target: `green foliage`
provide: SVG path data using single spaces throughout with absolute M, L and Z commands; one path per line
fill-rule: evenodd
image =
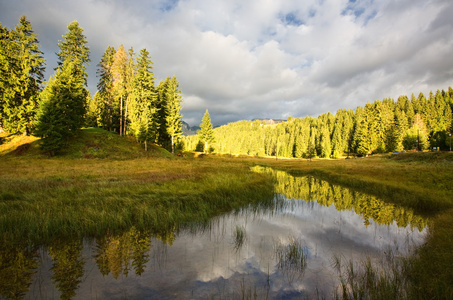
M 45 61 L 40 50 L 36 34 L 34 34 L 30 23 L 25 16 L 22 16 L 19 23 L 14 30 L 10 30 L 0 25 L 0 127 L 12 133 L 22 133 L 27 134 L 31 133 L 38 103 L 38 99 L 43 79 Z
M 114 126 L 118 113 L 114 106 L 113 85 L 113 72 L 112 74 L 113 57 L 115 53 L 115 49 L 113 47 L 109 46 L 104 53 L 98 65 L 97 75 L 100 78 L 97 86 L 98 90 L 94 96 L 94 100 L 96 108 L 96 114 L 97 126 L 101 127 L 110 131 L 118 127 Z
M 165 119 L 165 124 L 166 132 L 171 140 L 171 150 L 174 154 L 174 145 L 177 140 L 182 133 L 182 116 L 180 112 L 182 107 L 182 101 L 183 101 L 181 93 L 179 89 L 179 83 L 174 75 L 171 79 L 167 77 L 164 91 L 163 92 L 163 100 L 160 100 L 164 103 Z
M 218 153 L 241 154 L 263 156 L 306 158 L 338 158 L 351 152 L 364 156 L 372 154 L 408 150 L 416 150 L 418 145 L 418 150 L 428 149 L 429 145 L 439 147 L 443 150 L 449 150 L 449 134 L 452 130 L 452 111 L 453 103 L 452 99 L 453 89 L 449 88 L 449 92 L 438 91 L 427 100 L 421 93 L 417 99 L 412 95 L 410 100 L 405 96 L 399 97 L 397 103 L 392 99 L 377 100 L 353 111 L 340 109 L 335 115 L 328 113 L 322 114 L 316 118 L 308 117 L 302 119 L 296 118 L 288 118 L 287 122 L 267 120 L 240 121 L 213 129 L 216 139 L 212 146 Z M 195 136 L 185 137 L 186 144 L 189 150 L 200 149 L 197 144 L 199 140 L 203 140 L 199 134 Z M 430 126 L 425 124 L 431 117 Z
M 151 71 L 152 67 L 152 62 L 146 49 L 142 49 L 137 62 L 137 73 L 135 77 L 133 95 L 131 100 L 130 125 L 130 130 L 139 142 L 155 142 L 158 127 L 157 118 L 157 94 L 154 85 L 154 76 Z
M 89 55 L 90 51 L 87 45 L 87 41 L 82 29 L 77 21 L 72 21 L 68 26 L 68 32 L 64 35 L 62 41 L 60 40 L 58 45 L 61 50 L 57 53 L 58 59 L 58 64 L 59 68 L 63 68 L 66 62 L 72 62 L 74 65 L 74 72 L 73 76 L 80 77 L 83 81 L 86 86 L 87 80 L 88 75 L 86 71 L 86 66 L 90 62 Z
M 200 141 L 204 144 L 203 148 L 203 152 L 209 151 L 209 147 L 215 140 L 213 129 L 211 122 L 210 116 L 208 111 L 207 109 L 202 119 L 200 126 L 201 129 L 198 131 L 198 135 L 200 139 Z
M 74 135 L 83 126 L 83 119 L 86 109 L 86 99 L 88 93 L 84 86 L 83 78 L 78 77 L 73 75 L 77 70 L 72 62 L 66 62 L 61 69 L 56 71 L 55 77 L 51 79 L 41 95 L 41 101 L 34 134 L 42 138 L 42 149 L 52 155 L 56 154 L 63 148 L 69 137 Z

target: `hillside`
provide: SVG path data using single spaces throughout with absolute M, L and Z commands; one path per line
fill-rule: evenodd
M 148 146 L 148 151 L 145 151 L 143 146 L 137 142 L 133 137 L 122 137 L 115 133 L 98 128 L 83 128 L 80 134 L 69 140 L 68 144 L 62 151 L 59 156 L 70 158 L 101 159 L 126 159 L 144 157 L 169 157 L 173 155 L 168 151 L 155 145 Z M 24 156 L 43 157 L 47 156 L 40 150 L 40 139 L 32 136 L 10 135 L 3 133 L 0 137 L 0 156 Z

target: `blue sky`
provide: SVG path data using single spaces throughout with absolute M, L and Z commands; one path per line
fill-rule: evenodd
M 0 0 L 0 21 L 2 25 L 11 28 L 17 24 L 21 15 L 27 16 L 37 34 L 47 61 L 48 79 L 56 65 L 57 46 L 69 23 L 76 19 L 84 30 L 91 52 L 91 64 L 89 68 L 89 89 L 94 94 L 97 82 L 96 66 L 108 45 L 117 48 L 121 43 L 127 48 L 134 47 L 136 54 L 144 47 L 150 52 L 154 65 L 154 72 L 158 81 L 174 75 L 178 78 L 184 98 L 183 119 L 192 125 L 198 125 L 206 109 L 209 110 L 213 124 L 218 125 L 243 119 L 264 118 L 285 119 L 289 116 L 298 117 L 315 116 L 328 111 L 334 113 L 340 108 L 354 109 L 374 100 L 446 89 L 453 84 L 453 2 L 449 0 L 304 0 L 248 0 L 156 0 L 152 1 L 92 0 L 65 1 L 57 0 Z

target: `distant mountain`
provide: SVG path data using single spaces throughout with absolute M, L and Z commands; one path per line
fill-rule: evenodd
M 286 120 L 270 119 L 252 119 L 252 121 L 256 121 L 270 125 L 273 125 L 281 123 L 286 121 Z
M 182 131 L 183 135 L 187 136 L 192 135 L 198 134 L 197 133 L 197 131 L 201 129 L 200 128 L 199 126 L 192 126 L 192 127 L 187 123 L 184 121 L 182 121 Z

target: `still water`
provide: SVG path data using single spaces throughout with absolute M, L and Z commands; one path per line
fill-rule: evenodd
M 31 285 L 24 298 L 31 299 L 51 299 L 55 298 L 92 299 L 238 299 L 249 297 L 260 299 L 286 299 L 313 298 L 319 295 L 330 299 L 339 282 L 338 274 L 334 267 L 334 257 L 357 262 L 370 258 L 377 264 L 389 252 L 399 255 L 406 255 L 413 247 L 422 244 L 427 234 L 426 220 L 409 210 L 385 203 L 372 196 L 346 189 L 312 177 L 293 177 L 284 172 L 258 168 L 254 171 L 271 173 L 276 179 L 276 194 L 273 206 L 259 209 L 250 207 L 214 218 L 207 224 L 190 224 L 163 235 L 156 236 L 133 229 L 119 235 L 106 235 L 103 239 L 72 241 L 43 248 L 32 258 L 35 268 L 30 274 Z

